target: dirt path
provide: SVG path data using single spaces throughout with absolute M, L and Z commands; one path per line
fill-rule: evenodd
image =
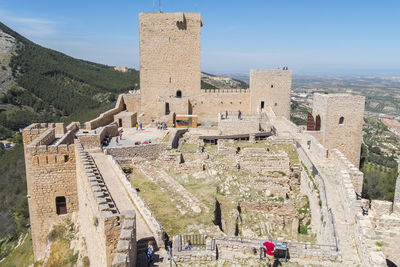
M 119 180 L 107 156 L 102 153 L 93 153 L 91 154 L 99 170 L 110 193 L 116 205 L 120 212 L 124 210 L 134 210 L 136 213 L 136 234 L 138 245 L 138 253 L 137 266 L 147 266 L 145 251 L 146 251 L 146 245 L 149 240 L 155 240 L 151 230 L 149 228 L 138 210 L 131 200 L 128 194 Z M 151 266 L 169 266 L 169 263 L 167 259 L 167 252 L 162 248 L 154 254 L 155 263 Z

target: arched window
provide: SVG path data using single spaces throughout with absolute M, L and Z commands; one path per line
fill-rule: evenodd
M 56 211 L 58 215 L 67 214 L 66 199 L 64 196 L 59 196 L 57 197 L 56 198 Z
M 176 93 L 176 97 L 179 98 L 183 97 L 182 96 L 182 93 L 179 89 Z
M 315 129 L 317 131 L 319 131 L 321 127 L 321 120 L 320 115 L 318 115 L 316 116 Z
M 339 124 L 343 124 L 344 122 L 344 117 L 340 117 L 339 122 Z

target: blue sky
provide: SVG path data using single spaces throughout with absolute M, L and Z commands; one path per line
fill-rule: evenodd
M 204 24 L 202 31 L 202 70 L 214 73 L 247 73 L 251 69 L 272 69 L 288 65 L 296 73 L 364 73 L 368 74 L 389 72 L 400 74 L 400 0 L 394 0 L 321 0 L 317 1 L 299 0 L 266 0 L 262 1 L 250 0 L 243 1 L 207 0 L 161 0 L 161 7 L 164 12 L 201 12 Z M 0 0 L 0 21 L 39 44 L 65 53 L 74 57 L 110 65 L 123 65 L 138 68 L 138 12 L 155 12 L 158 7 L 158 0 L 116 0 L 112 1 L 94 0 Z

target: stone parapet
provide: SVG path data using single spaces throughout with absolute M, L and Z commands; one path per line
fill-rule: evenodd
M 230 93 L 228 94 L 235 93 L 250 93 L 250 89 L 221 89 L 215 88 L 217 89 L 202 89 L 202 92 L 207 93 Z
M 116 105 L 114 108 L 107 111 L 101 114 L 96 118 L 90 121 L 86 122 L 85 123 L 85 129 L 88 130 L 92 130 L 102 126 L 108 125 L 114 121 L 114 116 L 123 110 L 124 110 L 124 104 L 123 95 L 119 95 Z
M 362 172 L 351 163 L 340 151 L 336 149 L 331 149 L 333 150 L 329 150 L 329 156 L 333 158 L 332 159 L 336 161 L 337 163 L 335 166 L 338 172 L 342 171 L 346 171 L 346 172 L 350 177 L 351 182 L 356 192 L 357 192 L 360 196 L 362 191 L 363 181 L 364 176 Z
M 78 193 L 79 203 L 79 215 L 80 233 L 85 237 L 89 260 L 92 266 L 111 266 L 116 253 L 117 245 L 120 239 L 121 232 L 121 216 L 116 205 L 113 200 L 93 159 L 84 149 L 77 138 L 75 141 L 75 149 L 76 157 Z M 127 224 L 128 222 L 122 221 Z
M 159 247 L 161 247 L 164 241 L 165 233 L 164 229 L 158 221 L 155 216 L 145 202 L 138 193 L 127 178 L 125 174 L 115 159 L 111 155 L 107 155 L 108 158 L 112 164 L 113 169 L 122 185 L 123 186 L 139 212 L 142 216 L 145 222 L 152 232 Z
M 112 267 L 132 267 L 136 266 L 137 251 L 136 232 L 136 213 L 132 210 L 127 211 L 123 211 L 121 214 L 122 228 L 114 257 L 112 264 Z

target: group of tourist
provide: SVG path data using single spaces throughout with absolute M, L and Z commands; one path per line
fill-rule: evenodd
M 156 122 L 156 126 L 158 130 L 166 130 L 167 128 L 167 126 L 165 122 Z
M 136 123 L 136 131 L 138 131 L 140 127 L 140 131 L 141 130 L 143 130 L 141 121 L 138 125 L 138 123 Z

